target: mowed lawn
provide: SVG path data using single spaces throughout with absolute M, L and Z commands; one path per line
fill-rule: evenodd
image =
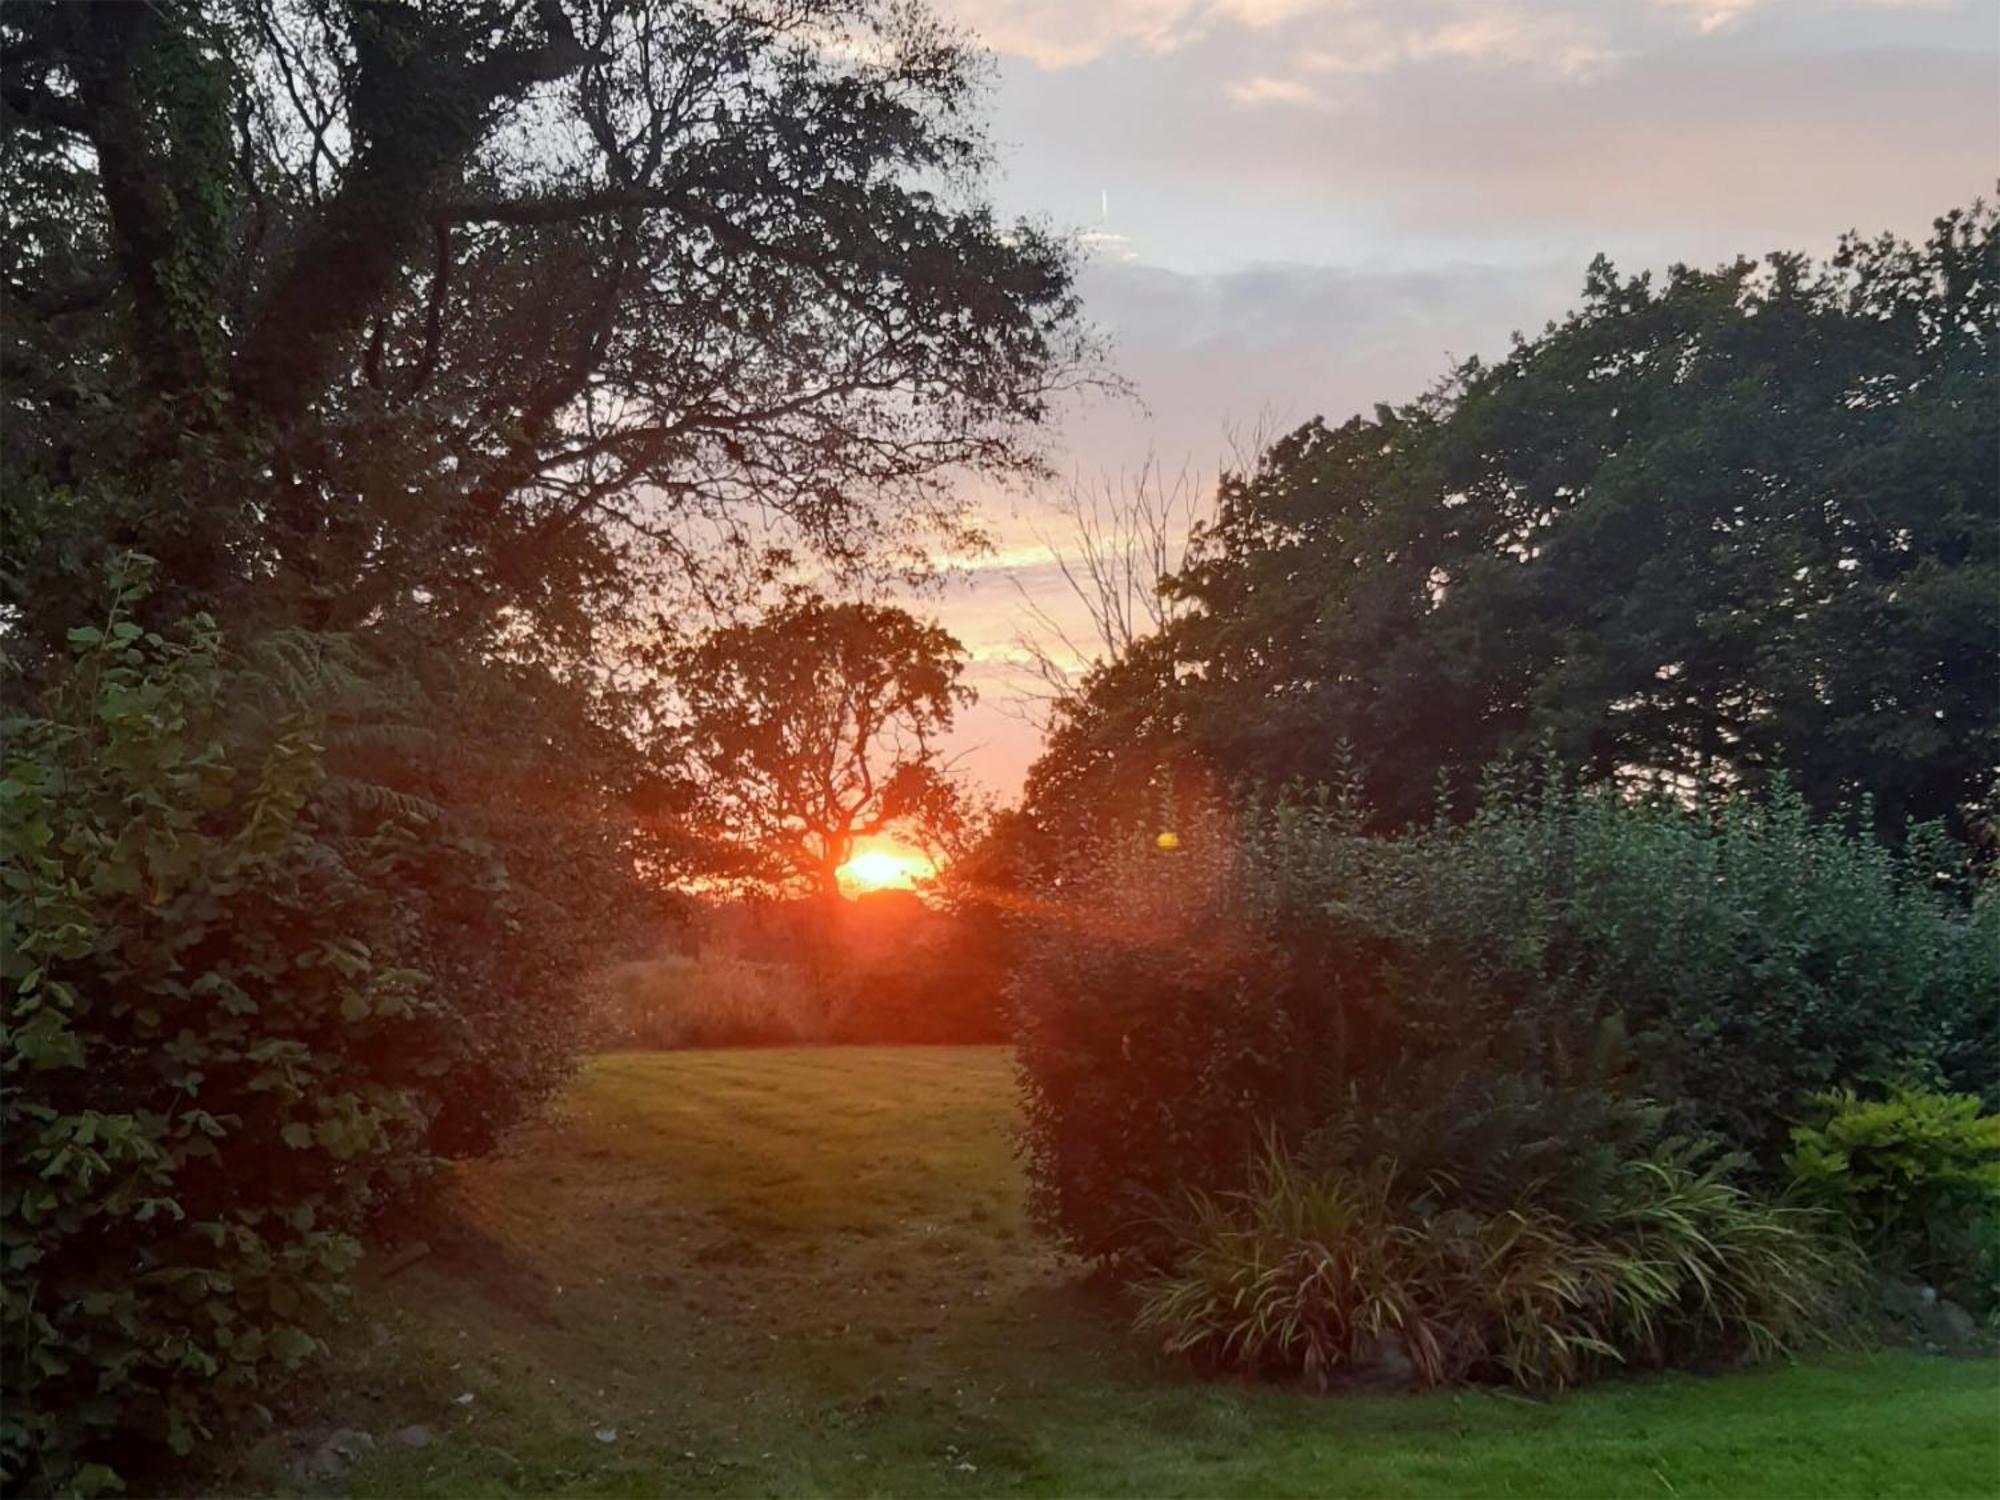
M 365 1279 L 314 1426 L 365 1429 L 378 1446 L 321 1492 L 377 1496 L 752 1494 L 1486 1496 L 2000 1495 L 2000 1365 L 1895 1355 L 1851 1356 L 1724 1378 L 1652 1378 L 1606 1383 L 1548 1405 L 1488 1392 L 1343 1399 L 1196 1381 L 1157 1359 L 1126 1330 L 1123 1310 L 1029 1231 L 1012 1143 L 1012 1061 L 1003 1049 L 883 1049 L 617 1054 L 592 1061 L 563 1114 L 498 1158 L 456 1169 L 428 1256 L 387 1278 Z M 297 1490 L 274 1440 L 246 1458 L 246 1485 Z M 425 1447 L 406 1447 L 397 1434 L 412 1423 L 429 1429 Z

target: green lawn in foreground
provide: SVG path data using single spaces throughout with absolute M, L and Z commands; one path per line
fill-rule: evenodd
M 457 1170 L 429 1257 L 388 1280 L 364 1283 L 318 1424 L 365 1427 L 383 1446 L 326 1490 L 373 1496 L 749 1494 L 1488 1495 L 1698 1496 L 2000 1495 L 2000 1366 L 1898 1355 L 1844 1358 L 1721 1379 L 1661 1378 L 1603 1384 L 1548 1406 L 1490 1393 L 1340 1399 L 1197 1382 L 1151 1358 L 1103 1296 L 1092 1294 L 1027 1230 L 1011 1143 L 1011 1061 L 1003 1049 L 833 1049 L 613 1055 L 592 1062 L 561 1119 L 528 1135 L 507 1155 Z M 281 1487 L 282 1457 L 269 1442 L 247 1462 L 250 1481 Z M 428 1448 L 402 1448 L 392 1434 L 414 1422 L 436 1434 Z

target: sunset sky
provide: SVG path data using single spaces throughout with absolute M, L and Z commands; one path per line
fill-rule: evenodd
M 1082 282 L 1088 312 L 1113 340 L 1113 363 L 1143 401 L 1073 409 L 1051 440 L 1059 468 L 1089 475 L 1135 469 L 1149 457 L 1212 477 L 1232 429 L 1331 418 L 1416 394 L 1461 356 L 1504 352 L 1511 331 L 1536 327 L 1574 302 L 1590 257 L 1602 249 L 1627 270 L 1791 248 L 1823 253 L 1847 227 L 1918 234 L 1938 212 L 1992 191 L 2000 168 L 2000 0 L 1087 0 L 946 0 L 944 8 L 996 53 L 991 115 L 1000 207 L 1089 233 L 1094 252 Z M 1032 498 L 986 498 L 998 549 L 932 605 L 973 651 L 981 701 L 956 734 L 964 765 L 991 790 L 1010 797 L 1034 752 L 1037 731 L 1019 715 L 1021 587 L 1062 609 L 1060 586 L 1037 541 L 1049 528 Z

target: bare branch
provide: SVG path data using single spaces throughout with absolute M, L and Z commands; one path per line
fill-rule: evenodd
M 1213 511 L 1213 489 L 1186 465 L 1170 476 L 1151 454 L 1134 474 L 1102 475 L 1094 485 L 1074 478 L 1051 507 L 1067 533 L 1057 538 L 1037 533 L 1061 582 L 1081 628 L 1063 623 L 1055 609 L 1030 593 L 1017 573 L 1010 578 L 1022 603 L 1027 628 L 1015 639 L 1040 686 L 1025 694 L 1024 710 L 1037 717 L 1075 694 L 1089 669 L 1119 659 L 1139 640 L 1166 628 L 1183 608 L 1161 585 L 1185 565 L 1193 539 Z

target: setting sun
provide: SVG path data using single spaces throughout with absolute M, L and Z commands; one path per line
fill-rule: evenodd
M 917 880 L 933 872 L 929 860 L 917 852 L 878 847 L 860 851 L 840 867 L 838 874 L 843 887 L 856 892 L 896 888 L 909 890 Z

